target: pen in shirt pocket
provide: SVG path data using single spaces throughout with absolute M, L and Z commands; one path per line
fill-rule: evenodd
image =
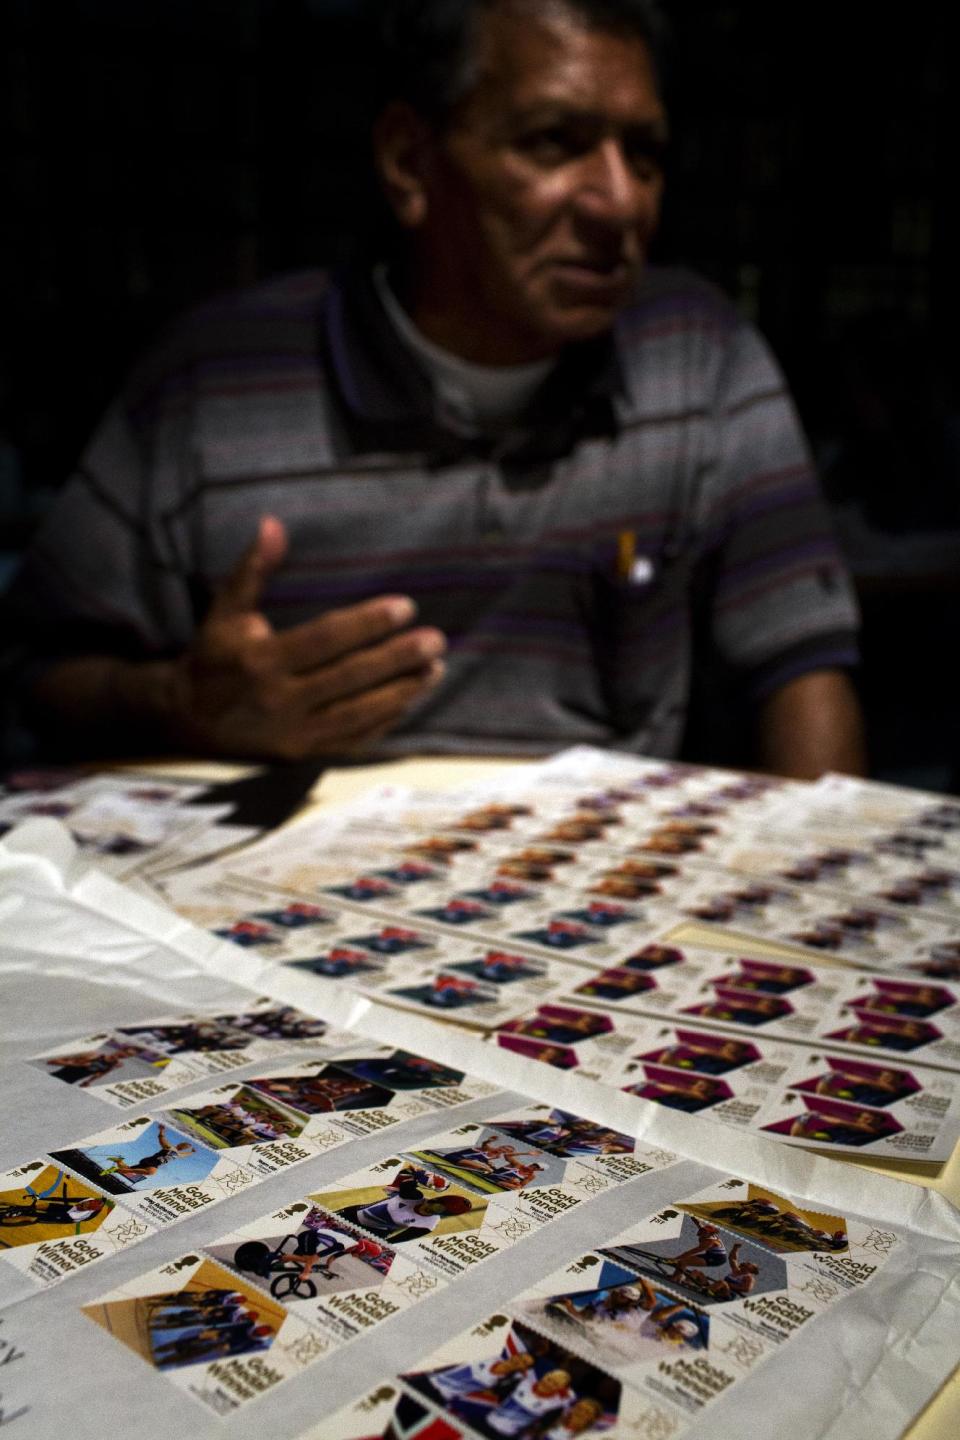
M 621 584 L 640 587 L 649 583 L 654 576 L 654 564 L 648 555 L 637 555 L 636 534 L 634 530 L 623 530 L 618 533 L 615 564 L 615 577 Z

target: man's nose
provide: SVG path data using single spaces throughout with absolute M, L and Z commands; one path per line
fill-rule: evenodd
M 627 154 L 621 141 L 614 137 L 608 137 L 590 154 L 588 166 L 578 198 L 582 214 L 613 227 L 626 230 L 642 223 L 652 222 L 656 216 L 659 199 L 659 180 L 652 169 L 638 168 Z

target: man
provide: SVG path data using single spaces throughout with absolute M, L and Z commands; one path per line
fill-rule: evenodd
M 165 1126 L 159 1123 L 156 1133 L 158 1148 L 155 1152 L 136 1159 L 127 1159 L 122 1153 L 105 1157 L 112 1163 L 98 1171 L 101 1176 L 116 1174 L 134 1186 L 142 1179 L 151 1179 L 164 1166 L 195 1153 L 195 1147 L 187 1141 L 173 1142 L 169 1140 Z
M 533 1436 L 535 1424 L 569 1404 L 576 1396 L 571 1387 L 571 1374 L 566 1370 L 558 1367 L 539 1376 L 533 1369 L 484 1417 L 486 1427 L 501 1435 L 510 1436 Z
M 338 1212 L 345 1219 L 355 1223 L 397 1245 L 428 1234 L 439 1226 L 443 1219 L 469 1213 L 472 1207 L 468 1199 L 461 1195 L 426 1196 L 419 1187 L 429 1181 L 417 1178 L 407 1178 L 408 1172 L 401 1172 L 399 1183 L 395 1183 L 383 1200 L 367 1205 L 346 1206 Z M 423 1172 L 414 1171 L 412 1176 L 419 1177 Z
M 468 1364 L 455 1365 L 424 1374 L 430 1386 L 446 1403 L 461 1401 L 486 1408 L 499 1402 L 505 1390 L 515 1388 L 515 1377 L 524 1377 L 534 1366 L 534 1356 L 524 1349 L 499 1356 L 495 1359 Z
M 743 1298 L 752 1292 L 760 1272 L 759 1266 L 752 1261 L 740 1261 L 741 1245 L 739 1241 L 732 1246 L 728 1256 L 728 1273 L 724 1276 L 714 1279 L 695 1269 L 684 1269 L 683 1278 L 686 1284 L 693 1283 L 714 1299 L 727 1300 Z
M 377 167 L 400 234 L 390 265 L 335 278 L 296 276 L 208 308 L 169 338 L 110 413 L 27 566 L 19 591 L 42 659 L 27 673 L 34 714 L 87 747 L 95 740 L 269 757 L 460 751 L 537 754 L 580 741 L 672 756 L 680 746 L 691 684 L 692 631 L 704 624 L 759 719 L 756 764 L 799 776 L 862 766 L 858 710 L 843 668 L 854 659 L 854 611 L 781 378 L 757 336 L 707 286 L 644 269 L 660 208 L 667 127 L 656 68 L 657 22 L 649 0 L 393 0 L 385 5 L 384 100 L 373 135 Z
M 714 1226 L 705 1222 L 695 1221 L 697 1229 L 697 1239 L 695 1244 L 677 1256 L 669 1257 L 674 1267 L 672 1274 L 672 1279 L 681 1279 L 687 1267 L 694 1263 L 712 1268 L 728 1262 L 728 1256 L 720 1231 Z

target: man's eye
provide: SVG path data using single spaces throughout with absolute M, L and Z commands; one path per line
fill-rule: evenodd
M 644 183 L 652 183 L 660 178 L 662 172 L 659 164 L 647 154 L 630 157 L 630 165 L 637 177 Z
M 530 133 L 519 140 L 519 149 L 540 164 L 559 164 L 578 153 L 581 146 L 576 137 L 558 126 Z
M 665 158 L 665 146 L 655 143 L 647 142 L 627 149 L 628 163 L 640 179 L 648 184 L 662 177 Z

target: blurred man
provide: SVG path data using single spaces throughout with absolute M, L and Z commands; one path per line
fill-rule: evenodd
M 386 0 L 383 29 L 383 100 L 373 134 L 376 163 L 399 237 L 381 263 L 334 276 L 301 273 L 207 307 L 175 330 L 113 406 L 26 566 L 17 603 L 31 616 L 33 661 L 26 678 L 34 718 L 83 746 L 120 744 L 271 757 L 473 751 L 537 754 L 579 741 L 670 757 L 679 751 L 688 707 L 694 630 L 703 627 L 758 721 L 755 764 L 796 775 L 862 767 L 859 715 L 844 669 L 854 660 L 855 612 L 783 381 L 759 337 L 703 282 L 645 266 L 660 211 L 667 126 L 658 72 L 659 21 L 649 0 Z

